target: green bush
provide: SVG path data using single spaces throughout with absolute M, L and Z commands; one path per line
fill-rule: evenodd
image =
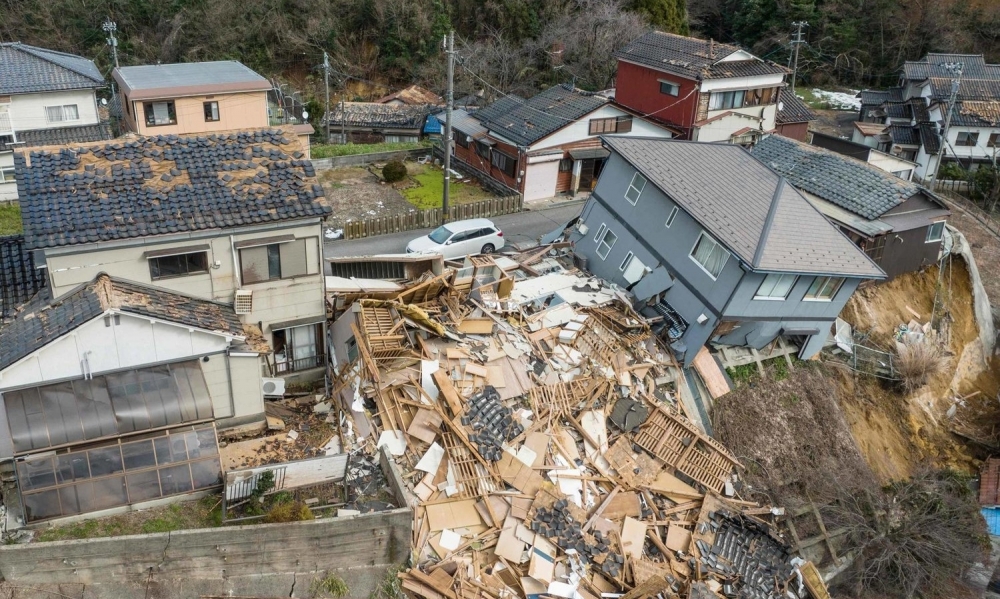
M 393 183 L 403 180 L 408 174 L 405 164 L 399 161 L 392 161 L 385 165 L 381 171 L 386 182 Z
M 271 508 L 265 516 L 264 521 L 268 523 L 281 523 L 301 521 L 314 519 L 313 513 L 304 503 L 296 501 L 291 501 L 278 504 Z

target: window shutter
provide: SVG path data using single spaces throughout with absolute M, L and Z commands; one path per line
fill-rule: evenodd
M 269 276 L 267 246 L 259 246 L 239 250 L 242 270 L 242 282 L 245 284 L 268 280 Z
M 632 116 L 624 116 L 622 117 L 618 117 L 617 124 L 617 133 L 626 133 L 631 132 L 632 128 Z
M 594 135 L 600 133 L 599 126 L 600 121 L 597 119 L 591 119 L 589 122 L 589 134 Z
M 297 241 L 283 244 L 280 245 L 280 258 L 281 274 L 283 278 L 298 276 L 307 274 L 307 266 L 305 246 L 306 240 L 302 239 Z

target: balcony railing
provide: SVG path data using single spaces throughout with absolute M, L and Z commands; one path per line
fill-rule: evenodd
M 0 112 L 0 135 L 9 134 L 13 133 L 13 129 L 9 112 Z
M 282 362 L 275 362 L 275 374 L 282 374 L 301 371 L 319 367 L 325 364 L 325 355 L 321 354 L 319 355 Z

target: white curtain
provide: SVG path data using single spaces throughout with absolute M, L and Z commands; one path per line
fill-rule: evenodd
M 706 270 L 716 277 L 721 273 L 728 255 L 727 251 L 706 235 L 703 235 L 696 246 L 693 256 Z
M 291 329 L 291 358 L 296 361 L 314 357 L 317 355 L 316 350 L 316 328 L 315 324 L 297 327 Z

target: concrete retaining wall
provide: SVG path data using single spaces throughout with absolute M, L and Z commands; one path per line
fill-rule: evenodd
M 0 546 L 0 573 L 7 582 L 19 586 L 79 587 L 82 593 L 69 596 L 92 598 L 131 597 L 130 590 L 151 585 L 160 591 L 149 597 L 185 597 L 215 594 L 224 595 L 309 597 L 311 581 L 332 572 L 347 582 L 351 597 L 367 597 L 385 578 L 387 570 L 408 560 L 412 521 L 410 508 L 386 512 L 284 524 L 269 524 L 180 531 L 164 533 L 18 545 Z
M 394 160 L 414 159 L 431 154 L 432 148 L 418 148 L 411 150 L 395 151 L 353 155 L 316 159 L 312 159 L 313 166 L 317 170 L 358 166 L 363 166 L 374 163 L 388 162 Z

